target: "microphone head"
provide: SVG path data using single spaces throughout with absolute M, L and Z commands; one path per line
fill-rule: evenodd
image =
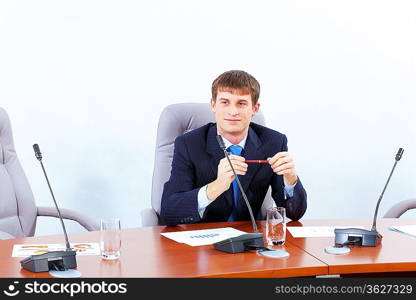
M 36 158 L 40 161 L 42 160 L 42 155 L 40 151 L 40 149 L 38 145 L 39 144 L 34 144 L 33 147 L 35 154 Z
M 218 134 L 216 137 L 217 137 L 217 140 L 221 148 L 224 150 L 226 149 L 225 144 L 223 140 L 221 135 Z
M 399 148 L 399 149 L 395 157 L 395 160 L 398 161 L 400 160 L 403 154 L 404 150 L 403 148 Z

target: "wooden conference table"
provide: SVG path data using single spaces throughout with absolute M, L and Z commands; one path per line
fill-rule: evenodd
M 162 226 L 130 229 L 123 229 L 122 234 L 122 253 L 120 259 L 113 261 L 102 260 L 99 256 L 77 256 L 78 269 L 84 277 L 300 277 L 336 274 L 372 276 L 380 275 L 389 276 L 416 276 L 416 257 L 413 252 L 416 247 L 416 238 L 389 231 L 387 226 L 415 224 L 411 219 L 380 219 L 378 225 L 379 232 L 384 236 L 382 244 L 376 247 L 351 247 L 351 252 L 346 255 L 331 255 L 324 252 L 325 247 L 333 244 L 333 238 L 293 238 L 289 232 L 283 249 L 290 253 L 290 257 L 277 259 L 262 256 L 253 251 L 236 254 L 230 254 L 218 251 L 211 246 L 192 247 L 185 244 L 180 244 L 161 235 L 161 232 L 227 227 L 231 227 L 252 233 L 251 222 L 213 223 L 182 225 L 175 227 Z M 48 243 L 64 243 L 63 235 L 55 235 L 5 240 L 0 241 L 0 277 L 50 277 L 49 273 L 32 273 L 21 268 L 20 263 L 21 258 L 11 258 L 13 244 Z M 350 225 L 371 228 L 371 220 L 303 220 L 299 222 L 291 222 L 287 226 L 317 226 Z M 70 242 L 99 242 L 99 232 L 70 233 Z M 265 226 L 264 221 L 257 221 L 259 230 L 263 231 Z

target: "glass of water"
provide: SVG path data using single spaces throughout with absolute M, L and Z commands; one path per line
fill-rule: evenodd
M 268 245 L 272 246 L 273 245 L 281 246 L 285 243 L 286 233 L 286 213 L 284 207 L 272 207 L 267 209 L 266 232 L 266 237 Z
M 120 220 L 117 218 L 112 218 L 110 219 L 102 219 L 100 223 L 100 246 L 101 256 L 103 259 L 112 260 L 120 258 L 121 238 L 121 231 Z

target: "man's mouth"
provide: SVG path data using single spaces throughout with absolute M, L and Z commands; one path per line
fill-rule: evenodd
M 227 121 L 233 122 L 237 122 L 241 120 L 239 119 L 224 119 Z

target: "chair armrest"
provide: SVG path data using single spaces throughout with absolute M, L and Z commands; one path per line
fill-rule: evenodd
M 14 239 L 15 237 L 11 235 L 10 234 L 3 231 L 0 231 L 0 240 L 10 239 Z
M 159 225 L 159 220 L 157 214 L 154 209 L 150 208 L 146 208 L 141 211 L 141 219 L 142 227 L 157 226 Z
M 398 203 L 394 205 L 388 210 L 384 216 L 384 218 L 398 218 L 408 210 L 416 208 L 416 199 L 408 199 L 410 200 L 405 200 Z
M 63 219 L 65 219 L 72 220 L 77 222 L 87 230 L 90 231 L 98 231 L 100 227 L 99 226 L 99 225 L 95 220 L 91 218 L 86 215 L 74 210 L 62 208 L 60 208 L 61 215 Z M 38 216 L 43 216 L 59 218 L 58 212 L 57 211 L 55 207 L 37 207 L 37 212 Z

